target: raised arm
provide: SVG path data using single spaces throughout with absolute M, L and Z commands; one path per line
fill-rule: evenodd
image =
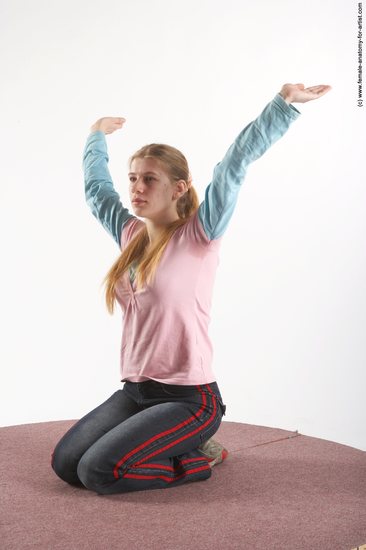
M 113 238 L 121 249 L 120 239 L 123 227 L 129 219 L 135 217 L 123 205 L 118 194 L 114 188 L 111 176 L 109 172 L 108 165 L 109 160 L 105 135 L 111 133 L 116 129 L 121 128 L 125 119 L 110 117 L 106 117 L 97 121 L 91 128 L 91 132 L 87 139 L 83 156 L 83 163 L 86 201 L 93 214 Z
M 207 237 L 211 240 L 221 237 L 225 231 L 232 216 L 237 201 L 238 195 L 249 165 L 263 155 L 267 149 L 286 133 L 291 123 L 299 117 L 300 113 L 290 102 L 304 102 L 316 99 L 330 90 L 330 86 L 316 86 L 305 89 L 303 84 L 285 84 L 281 90 L 265 108 L 259 116 L 242 130 L 228 150 L 223 159 L 214 169 L 212 182 L 206 188 L 204 201 L 200 205 L 198 215 Z

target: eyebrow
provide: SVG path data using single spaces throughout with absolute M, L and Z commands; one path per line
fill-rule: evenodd
M 152 174 L 158 176 L 159 174 L 155 172 L 150 171 L 146 171 L 148 172 L 143 173 L 143 175 Z M 136 175 L 136 173 L 134 172 L 129 172 L 128 175 Z

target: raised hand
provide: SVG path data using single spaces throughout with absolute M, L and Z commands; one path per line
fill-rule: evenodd
M 110 134 L 117 130 L 122 128 L 123 125 L 126 121 L 126 119 L 121 117 L 104 117 L 99 119 L 91 126 L 90 131 L 92 132 L 100 130 L 106 134 Z
M 331 90 L 331 86 L 327 85 L 319 85 L 306 88 L 303 83 L 295 84 L 290 84 L 288 83 L 283 85 L 279 94 L 284 98 L 287 103 L 304 103 L 312 100 L 317 99 L 325 94 Z

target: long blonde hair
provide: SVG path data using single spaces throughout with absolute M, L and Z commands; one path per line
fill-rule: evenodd
M 166 144 L 150 144 L 141 148 L 130 157 L 129 162 L 130 168 L 133 161 L 138 158 L 152 158 L 158 160 L 163 166 L 171 181 L 183 180 L 189 185 L 189 189 L 177 200 L 177 211 L 179 219 L 166 226 L 155 244 L 150 250 L 146 250 L 149 243 L 149 238 L 146 226 L 141 229 L 121 253 L 119 257 L 109 270 L 103 281 L 106 286 L 106 305 L 110 314 L 114 313 L 115 293 L 115 287 L 119 279 L 130 266 L 136 262 L 138 266 L 136 272 L 136 286 L 137 290 L 141 289 L 145 284 L 151 282 L 153 278 L 162 255 L 170 239 L 179 226 L 184 225 L 199 207 L 199 201 L 197 193 L 191 183 L 191 179 L 187 160 L 179 150 Z

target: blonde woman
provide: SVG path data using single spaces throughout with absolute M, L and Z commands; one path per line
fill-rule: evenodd
M 284 134 L 300 113 L 291 103 L 316 100 L 331 89 L 324 85 L 305 88 L 303 84 L 285 84 L 259 116 L 243 129 L 214 170 L 212 182 L 207 187 L 204 200 L 200 203 L 192 183 L 187 161 L 179 150 L 164 144 L 145 145 L 132 156 L 129 163 L 129 192 L 134 215 L 123 206 L 114 188 L 107 164 L 108 158 L 105 135 L 122 128 L 125 118 L 102 117 L 91 128 L 84 152 L 85 190 L 87 202 L 93 214 L 116 241 L 121 253 L 105 278 L 107 308 L 112 314 L 116 300 L 123 311 L 123 330 L 121 346 L 121 380 L 124 384 L 109 399 L 82 418 L 63 436 L 53 452 L 52 466 L 58 477 L 71 484 L 79 484 L 100 494 L 109 494 L 152 489 L 175 487 L 186 482 L 205 480 L 211 476 L 212 467 L 226 458 L 228 451 L 212 437 L 218 429 L 226 410 L 212 368 L 212 347 L 208 332 L 211 300 L 221 241 L 232 214 L 249 164 L 257 159 Z

